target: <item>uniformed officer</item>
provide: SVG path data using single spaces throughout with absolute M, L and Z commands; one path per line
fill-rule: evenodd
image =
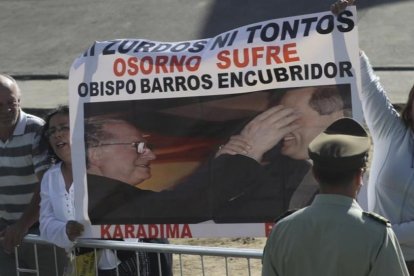
M 299 210 L 277 222 L 272 231 L 264 250 L 262 275 L 302 276 L 304 275 L 333 276 L 385 275 L 389 276 L 409 275 L 397 240 L 388 221 L 384 218 L 374 214 L 364 212 L 358 204 L 355 199 L 362 184 L 362 177 L 365 169 L 367 156 L 370 146 L 370 140 L 364 128 L 351 118 L 344 118 L 336 121 L 310 143 L 309 148 L 309 155 L 313 162 L 313 173 L 320 186 L 320 192 L 310 206 Z

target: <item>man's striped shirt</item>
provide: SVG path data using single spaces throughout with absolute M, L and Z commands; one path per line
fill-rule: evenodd
M 5 142 L 0 140 L 0 218 L 10 221 L 14 221 L 20 218 L 20 217 L 31 200 L 36 183 L 40 181 L 37 178 L 36 173 L 47 169 L 47 164 L 46 151 L 40 152 L 39 147 L 40 135 L 41 127 L 45 124 L 43 120 L 33 115 L 27 114 L 20 110 L 19 120 L 14 130 L 12 137 Z

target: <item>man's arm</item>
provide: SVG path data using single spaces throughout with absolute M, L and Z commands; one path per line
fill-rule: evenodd
M 40 182 L 42 178 L 45 171 L 37 172 L 36 175 L 39 181 L 37 182 L 31 201 L 18 221 L 13 224 L 9 226 L 0 233 L 0 237 L 3 238 L 2 242 L 3 248 L 5 252 L 11 253 L 14 247 L 19 245 L 28 231 L 31 226 L 37 222 L 39 218 L 40 194 Z

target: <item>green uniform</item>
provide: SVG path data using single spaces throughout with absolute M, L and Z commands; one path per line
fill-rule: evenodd
M 397 240 L 387 220 L 372 214 L 365 213 L 354 199 L 342 195 L 320 194 L 309 207 L 300 210 L 278 222 L 271 233 L 264 250 L 262 276 L 274 275 L 285 276 L 334 276 L 356 276 L 363 275 L 390 276 L 409 275 Z

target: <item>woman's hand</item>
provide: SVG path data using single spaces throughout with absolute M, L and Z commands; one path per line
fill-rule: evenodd
M 346 9 L 346 7 L 353 5 L 355 2 L 355 0 L 340 0 L 331 5 L 331 12 L 336 15 L 337 15 L 342 12 L 342 11 Z
M 84 230 L 84 226 L 80 223 L 76 221 L 72 220 L 71 220 L 67 222 L 66 227 L 66 233 L 69 239 L 69 240 L 73 241 L 82 234 Z

